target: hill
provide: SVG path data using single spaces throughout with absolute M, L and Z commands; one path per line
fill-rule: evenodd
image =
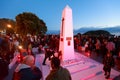
M 96 30 L 105 30 L 111 33 L 111 34 L 114 33 L 118 33 L 119 36 L 120 34 L 120 26 L 117 26 L 113 27 L 103 28 L 89 27 L 84 27 L 77 30 L 74 30 L 74 34 L 80 33 L 83 34 L 88 31 L 90 31 L 93 30 L 91 31 Z M 48 30 L 47 34 L 59 34 L 61 32 L 58 30 Z
M 89 31 L 85 33 L 84 34 L 84 35 L 95 36 L 100 36 L 101 35 L 106 36 L 110 36 L 111 35 L 108 31 L 102 30 L 93 30 L 95 31 L 91 30 L 93 31 Z

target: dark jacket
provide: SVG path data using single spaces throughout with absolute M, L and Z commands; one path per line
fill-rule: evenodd
M 9 70 L 7 61 L 6 61 L 0 57 L 0 80 L 3 80 L 8 74 L 8 72 Z
M 114 67 L 115 64 L 113 56 L 111 56 L 107 57 L 109 56 L 105 56 L 103 60 L 104 67 L 103 68 L 104 71 L 109 71 L 110 72 L 111 71 L 111 67 Z
M 15 71 L 14 75 L 13 80 L 40 80 L 41 77 L 42 79 L 42 74 L 39 68 L 35 67 L 33 69 L 29 66 L 24 64 L 22 64 L 18 66 Z
M 52 70 L 48 76 L 47 75 L 46 80 L 71 80 L 71 76 L 69 72 L 66 68 L 60 67 L 60 68 L 56 70 Z

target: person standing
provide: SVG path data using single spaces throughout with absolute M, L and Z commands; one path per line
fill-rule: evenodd
M 8 75 L 9 71 L 8 62 L 1 57 L 1 52 L 0 55 L 0 80 L 4 80 L 4 78 Z
M 42 64 L 42 65 L 46 65 L 46 60 L 48 57 L 50 61 L 50 58 L 51 54 L 50 56 L 51 52 L 50 49 L 47 43 L 46 43 L 44 47 L 45 52 L 45 56 L 43 61 Z
M 13 78 L 13 80 L 40 80 L 42 77 L 42 73 L 38 67 L 34 66 L 34 57 L 32 55 L 28 55 L 24 57 L 23 62 L 24 63 L 19 64 L 15 70 Z
M 108 50 L 107 53 L 104 58 L 103 61 L 103 66 L 104 64 L 103 69 L 105 73 L 106 74 L 104 74 L 106 79 L 109 79 L 110 77 L 111 68 L 114 67 L 115 64 L 114 59 L 112 55 Z
M 99 39 L 96 39 L 95 47 L 97 56 L 99 56 L 100 55 L 100 51 L 101 43 Z
M 70 73 L 67 69 L 62 67 L 61 65 L 60 67 L 60 62 L 59 58 L 55 57 L 54 56 L 51 60 L 51 65 L 52 69 L 46 78 L 46 80 L 72 80 L 71 77 Z

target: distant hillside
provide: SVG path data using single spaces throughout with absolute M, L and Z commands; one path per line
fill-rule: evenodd
M 61 32 L 58 30 L 48 30 L 46 34 L 59 34 Z
M 95 30 L 105 30 L 111 33 L 118 33 L 119 32 L 120 34 L 120 26 L 116 26 L 116 27 L 103 28 L 99 28 L 91 27 L 87 27 L 81 28 L 77 30 L 74 30 L 74 34 L 81 33 L 82 34 L 88 31 Z M 49 34 L 59 34 L 61 32 L 59 31 L 54 30 L 50 30 L 46 33 Z
M 74 34 L 81 33 L 82 34 L 88 31 L 94 30 L 98 30 L 102 28 L 100 28 L 88 27 L 84 27 L 77 30 L 74 30 Z
M 117 26 L 115 27 L 102 28 L 96 28 L 92 27 L 86 28 L 81 28 L 77 30 L 74 31 L 75 35 L 77 33 L 82 33 L 82 34 L 88 31 L 93 30 L 105 30 L 111 33 L 113 33 L 120 32 L 120 26 Z
M 109 33 L 120 32 L 120 26 L 115 26 L 117 27 L 106 28 L 102 28 L 105 30 L 111 32 Z

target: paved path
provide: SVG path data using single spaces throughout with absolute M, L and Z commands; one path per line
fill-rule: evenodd
M 103 69 L 102 71 L 103 65 L 101 63 L 97 62 L 94 60 L 79 53 L 75 52 L 75 55 L 76 59 L 74 60 L 69 61 L 62 63 L 62 66 L 67 68 L 70 72 L 72 77 L 72 80 L 106 80 L 104 76 Z M 36 57 L 35 61 L 35 65 L 40 68 L 43 74 L 43 79 L 40 80 L 45 80 L 46 76 L 49 74 L 50 70 L 50 63 L 48 59 L 46 62 L 47 65 L 44 65 L 43 67 L 42 63 L 44 58 L 44 54 L 37 54 Z M 12 80 L 13 72 L 15 68 L 17 65 L 16 63 L 15 65 L 16 59 L 15 57 L 14 59 L 9 66 L 10 70 L 9 69 L 9 74 L 6 78 L 5 80 Z M 120 80 L 120 72 L 116 71 L 117 70 L 112 69 L 110 79 L 111 77 L 111 80 L 114 78 L 116 78 L 113 80 Z

